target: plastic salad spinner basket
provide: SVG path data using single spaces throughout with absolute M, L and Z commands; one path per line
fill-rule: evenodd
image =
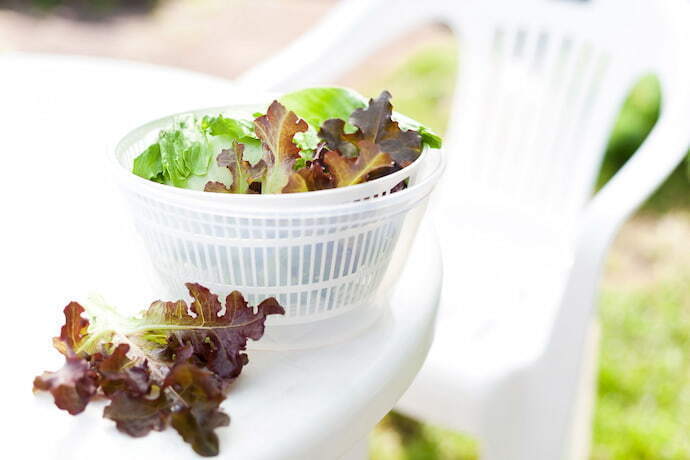
M 324 345 L 355 334 L 371 324 L 386 304 L 386 294 L 402 266 L 431 192 L 443 169 L 443 158 L 440 150 L 427 150 L 411 165 L 395 173 L 366 183 L 341 188 L 301 193 L 268 195 L 223 194 L 182 189 L 145 180 L 131 173 L 134 158 L 156 140 L 160 130 L 169 127 L 179 115 L 206 115 L 247 116 L 257 111 L 258 105 L 243 105 L 200 110 L 172 116 L 145 124 L 126 135 L 116 147 L 114 157 L 117 178 L 162 285 L 168 290 L 159 296 L 166 299 L 189 299 L 184 282 L 198 282 L 222 297 L 238 289 L 252 306 L 273 295 L 286 310 L 285 316 L 268 318 L 266 333 L 260 342 L 249 342 L 255 348 L 283 349 Z M 405 190 L 389 193 L 402 180 L 408 182 Z

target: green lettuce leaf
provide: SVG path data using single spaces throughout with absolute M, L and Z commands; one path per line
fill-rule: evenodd
M 300 90 L 283 95 L 278 101 L 305 121 L 316 130 L 320 129 L 324 122 L 329 119 L 341 119 L 347 121 L 351 115 L 356 109 L 366 107 L 366 99 L 353 90 L 336 87 L 319 87 Z
M 303 152 L 313 152 L 317 147 L 320 141 L 317 131 L 312 127 L 310 126 L 308 130 L 304 132 L 299 132 L 294 135 L 293 141 L 298 148 Z
M 201 129 L 207 132 L 211 135 L 224 141 L 229 145 L 222 148 L 226 148 L 234 142 L 238 142 L 244 145 L 244 159 L 252 164 L 256 164 L 261 158 L 262 152 L 261 143 L 254 130 L 254 126 L 252 120 L 226 118 L 221 114 L 216 117 L 211 117 L 207 116 L 202 119 Z
M 311 125 L 308 130 L 304 132 L 297 132 L 293 138 L 293 141 L 300 150 L 299 155 L 301 156 L 295 162 L 293 167 L 296 172 L 303 168 L 307 167 L 308 162 L 313 160 L 317 148 L 318 148 L 321 141 L 316 130 Z
M 178 187 L 185 187 L 189 178 L 193 176 L 204 176 L 208 171 L 214 152 L 206 134 L 200 129 L 193 118 L 178 121 L 173 129 L 160 132 L 158 143 L 160 147 L 161 159 L 165 176 L 168 181 Z
M 145 179 L 161 183 L 165 182 L 165 177 L 161 158 L 160 145 L 156 143 L 148 147 L 144 152 L 134 159 L 133 168 L 132 172 L 137 175 Z
M 201 126 L 201 130 L 207 130 L 212 136 L 227 136 L 234 140 L 238 140 L 240 141 L 246 138 L 258 139 L 254 131 L 252 122 L 249 120 L 242 120 L 227 118 L 221 114 L 215 117 L 206 116 L 202 119 Z
M 222 181 L 228 177 L 223 168 L 218 168 L 212 161 L 221 150 L 228 148 L 236 140 L 244 145 L 244 159 L 253 164 L 259 161 L 262 155 L 261 141 L 256 137 L 251 120 L 236 120 L 219 115 L 215 117 L 205 117 L 199 121 L 191 117 L 186 117 L 176 121 L 171 128 L 160 132 L 158 141 L 135 158 L 132 171 L 137 175 L 146 179 L 183 188 L 203 188 L 204 184 L 210 180 Z

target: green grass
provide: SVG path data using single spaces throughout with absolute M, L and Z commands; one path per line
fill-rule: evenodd
M 639 260 L 639 255 L 629 253 L 624 262 L 609 264 L 613 270 L 629 268 L 642 270 L 643 275 L 628 282 L 604 282 L 600 304 L 602 335 L 598 391 L 593 432 L 592 460 L 690 460 L 690 322 L 690 265 L 673 257 L 673 244 L 665 244 L 663 237 L 672 242 L 678 235 L 671 232 L 664 237 L 652 236 L 652 257 L 660 255 L 667 269 L 661 276 L 651 276 L 647 260 Z M 365 94 L 373 95 L 385 87 L 392 92 L 397 109 L 416 118 L 443 133 L 448 115 L 457 65 L 455 43 L 448 39 L 414 51 L 399 68 L 383 78 L 359 86 Z M 478 444 L 465 436 L 425 425 L 393 413 L 383 420 L 371 435 L 371 456 L 375 460 L 473 460 L 478 458 Z M 659 114 L 660 88 L 654 76 L 646 76 L 634 87 L 625 103 L 610 140 L 599 180 L 599 186 L 603 185 L 635 151 L 653 126 Z M 643 213 L 656 219 L 669 212 L 690 209 L 690 187 L 685 164 L 674 173 L 644 206 Z M 636 231 L 649 237 L 650 230 L 633 222 L 626 227 L 633 243 L 615 250 L 624 254 L 635 247 Z M 679 236 L 687 240 L 679 249 L 686 252 L 690 245 L 690 216 L 680 212 L 677 218 L 687 231 Z
M 690 353 L 690 268 L 682 267 L 678 274 L 640 288 L 604 288 L 600 308 L 603 335 L 601 346 L 597 408 L 595 417 L 593 459 L 600 460 L 656 459 L 690 459 Z
M 370 455 L 373 460 L 478 460 L 478 445 L 474 440 L 461 434 L 422 424 L 399 414 L 392 412 L 379 424 L 370 437 Z

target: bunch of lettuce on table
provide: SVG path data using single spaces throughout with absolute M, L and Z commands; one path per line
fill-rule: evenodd
M 201 456 L 214 456 L 219 454 L 219 441 L 215 429 L 229 425 L 230 419 L 220 406 L 226 398 L 232 382 L 238 377 L 249 360 L 245 352 L 248 339 L 259 340 L 264 334 L 266 316 L 285 312 L 274 297 L 263 300 L 255 309 L 248 305 L 241 293 L 235 291 L 227 296 L 223 306 L 217 296 L 198 283 L 186 283 L 192 302 L 190 306 L 184 301 L 155 301 L 138 317 L 125 317 L 98 298 L 84 305 L 72 301 L 64 308 L 65 322 L 58 337 L 53 338 L 54 347 L 66 358 L 63 367 L 53 372 L 45 372 L 34 379 L 34 392 L 51 392 L 57 407 L 73 415 L 83 412 L 91 401 L 102 399 L 110 401 L 103 411 L 103 417 L 114 421 L 118 430 L 133 437 L 142 437 L 153 431 L 161 431 L 170 426 Z

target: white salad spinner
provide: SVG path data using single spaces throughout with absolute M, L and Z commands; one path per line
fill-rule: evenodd
M 234 289 L 240 291 L 252 306 L 273 295 L 286 310 L 284 317 L 268 317 L 266 333 L 260 342 L 252 343 L 256 348 L 282 349 L 316 346 L 337 341 L 361 331 L 373 322 L 386 304 L 386 285 L 395 280 L 424 211 L 430 193 L 440 177 L 444 163 L 441 151 L 426 149 L 416 161 L 400 171 L 366 183 L 334 189 L 290 194 L 261 195 L 212 193 L 178 188 L 146 180 L 131 173 L 134 158 L 157 140 L 159 131 L 169 127 L 181 114 L 164 118 L 139 127 L 124 137 L 116 147 L 114 158 L 116 174 L 155 269 L 168 292 L 161 292 L 162 299 L 188 299 L 185 282 L 198 282 L 223 298 Z M 264 106 L 252 105 L 206 109 L 183 114 L 198 116 L 223 114 L 230 117 L 249 116 Z M 390 194 L 392 189 L 403 180 L 409 181 L 407 188 Z M 388 270 L 395 251 L 395 266 Z

